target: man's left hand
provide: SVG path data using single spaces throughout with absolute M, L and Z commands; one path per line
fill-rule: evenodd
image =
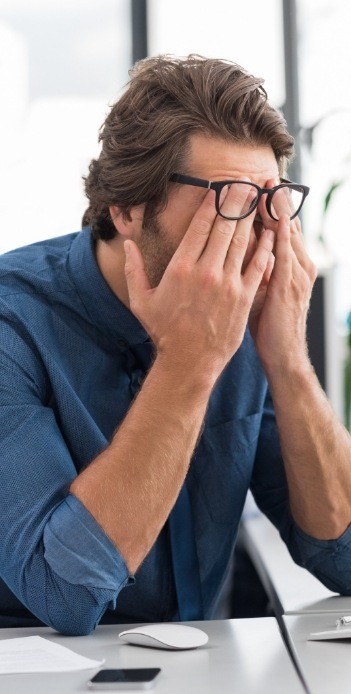
M 284 189 L 275 194 L 275 212 L 280 222 L 276 222 L 269 217 L 263 199 L 258 210 L 264 227 L 272 229 L 277 234 L 272 259 L 257 293 L 250 315 L 250 330 L 267 375 L 291 367 L 295 368 L 308 362 L 306 342 L 306 320 L 313 286 L 317 273 L 316 268 L 307 253 L 304 245 L 299 218 L 290 220 L 290 204 Z M 266 185 L 270 187 L 276 183 L 271 179 Z

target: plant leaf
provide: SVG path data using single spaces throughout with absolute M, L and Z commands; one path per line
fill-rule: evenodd
M 342 180 L 332 183 L 324 199 L 324 211 L 323 209 L 324 214 L 326 213 L 329 206 L 334 193 L 339 187 L 343 182 L 343 180 Z

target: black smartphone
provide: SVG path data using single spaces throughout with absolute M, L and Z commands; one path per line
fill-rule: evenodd
M 138 689 L 147 689 L 151 688 L 160 672 L 160 668 L 132 668 L 128 669 L 101 669 L 88 683 L 89 689 L 104 690 L 129 689 L 133 690 Z

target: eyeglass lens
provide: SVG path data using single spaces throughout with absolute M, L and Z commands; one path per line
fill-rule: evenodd
M 301 206 L 303 199 L 303 192 L 295 189 L 287 185 L 284 185 L 267 198 L 268 206 L 267 208 L 270 216 L 277 220 L 281 214 L 289 214 L 291 218 L 297 213 Z M 253 211 L 257 204 L 259 197 L 258 191 L 249 183 L 240 182 L 230 184 L 231 191 L 235 195 L 231 195 L 231 199 L 243 200 L 240 215 L 236 217 L 237 219 L 246 216 Z M 232 218 L 225 200 L 223 201 L 221 196 L 219 203 L 219 209 L 222 216 L 229 219 Z M 243 195 L 244 186 L 247 186 L 247 196 Z M 235 192 L 237 189 L 237 195 Z

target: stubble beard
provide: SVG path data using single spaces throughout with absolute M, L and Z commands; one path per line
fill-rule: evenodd
M 138 245 L 143 257 L 145 270 L 152 288 L 158 286 L 169 263 L 173 256 L 178 244 L 170 239 L 171 235 L 159 222 L 156 216 L 144 222 L 141 235 L 139 240 Z

